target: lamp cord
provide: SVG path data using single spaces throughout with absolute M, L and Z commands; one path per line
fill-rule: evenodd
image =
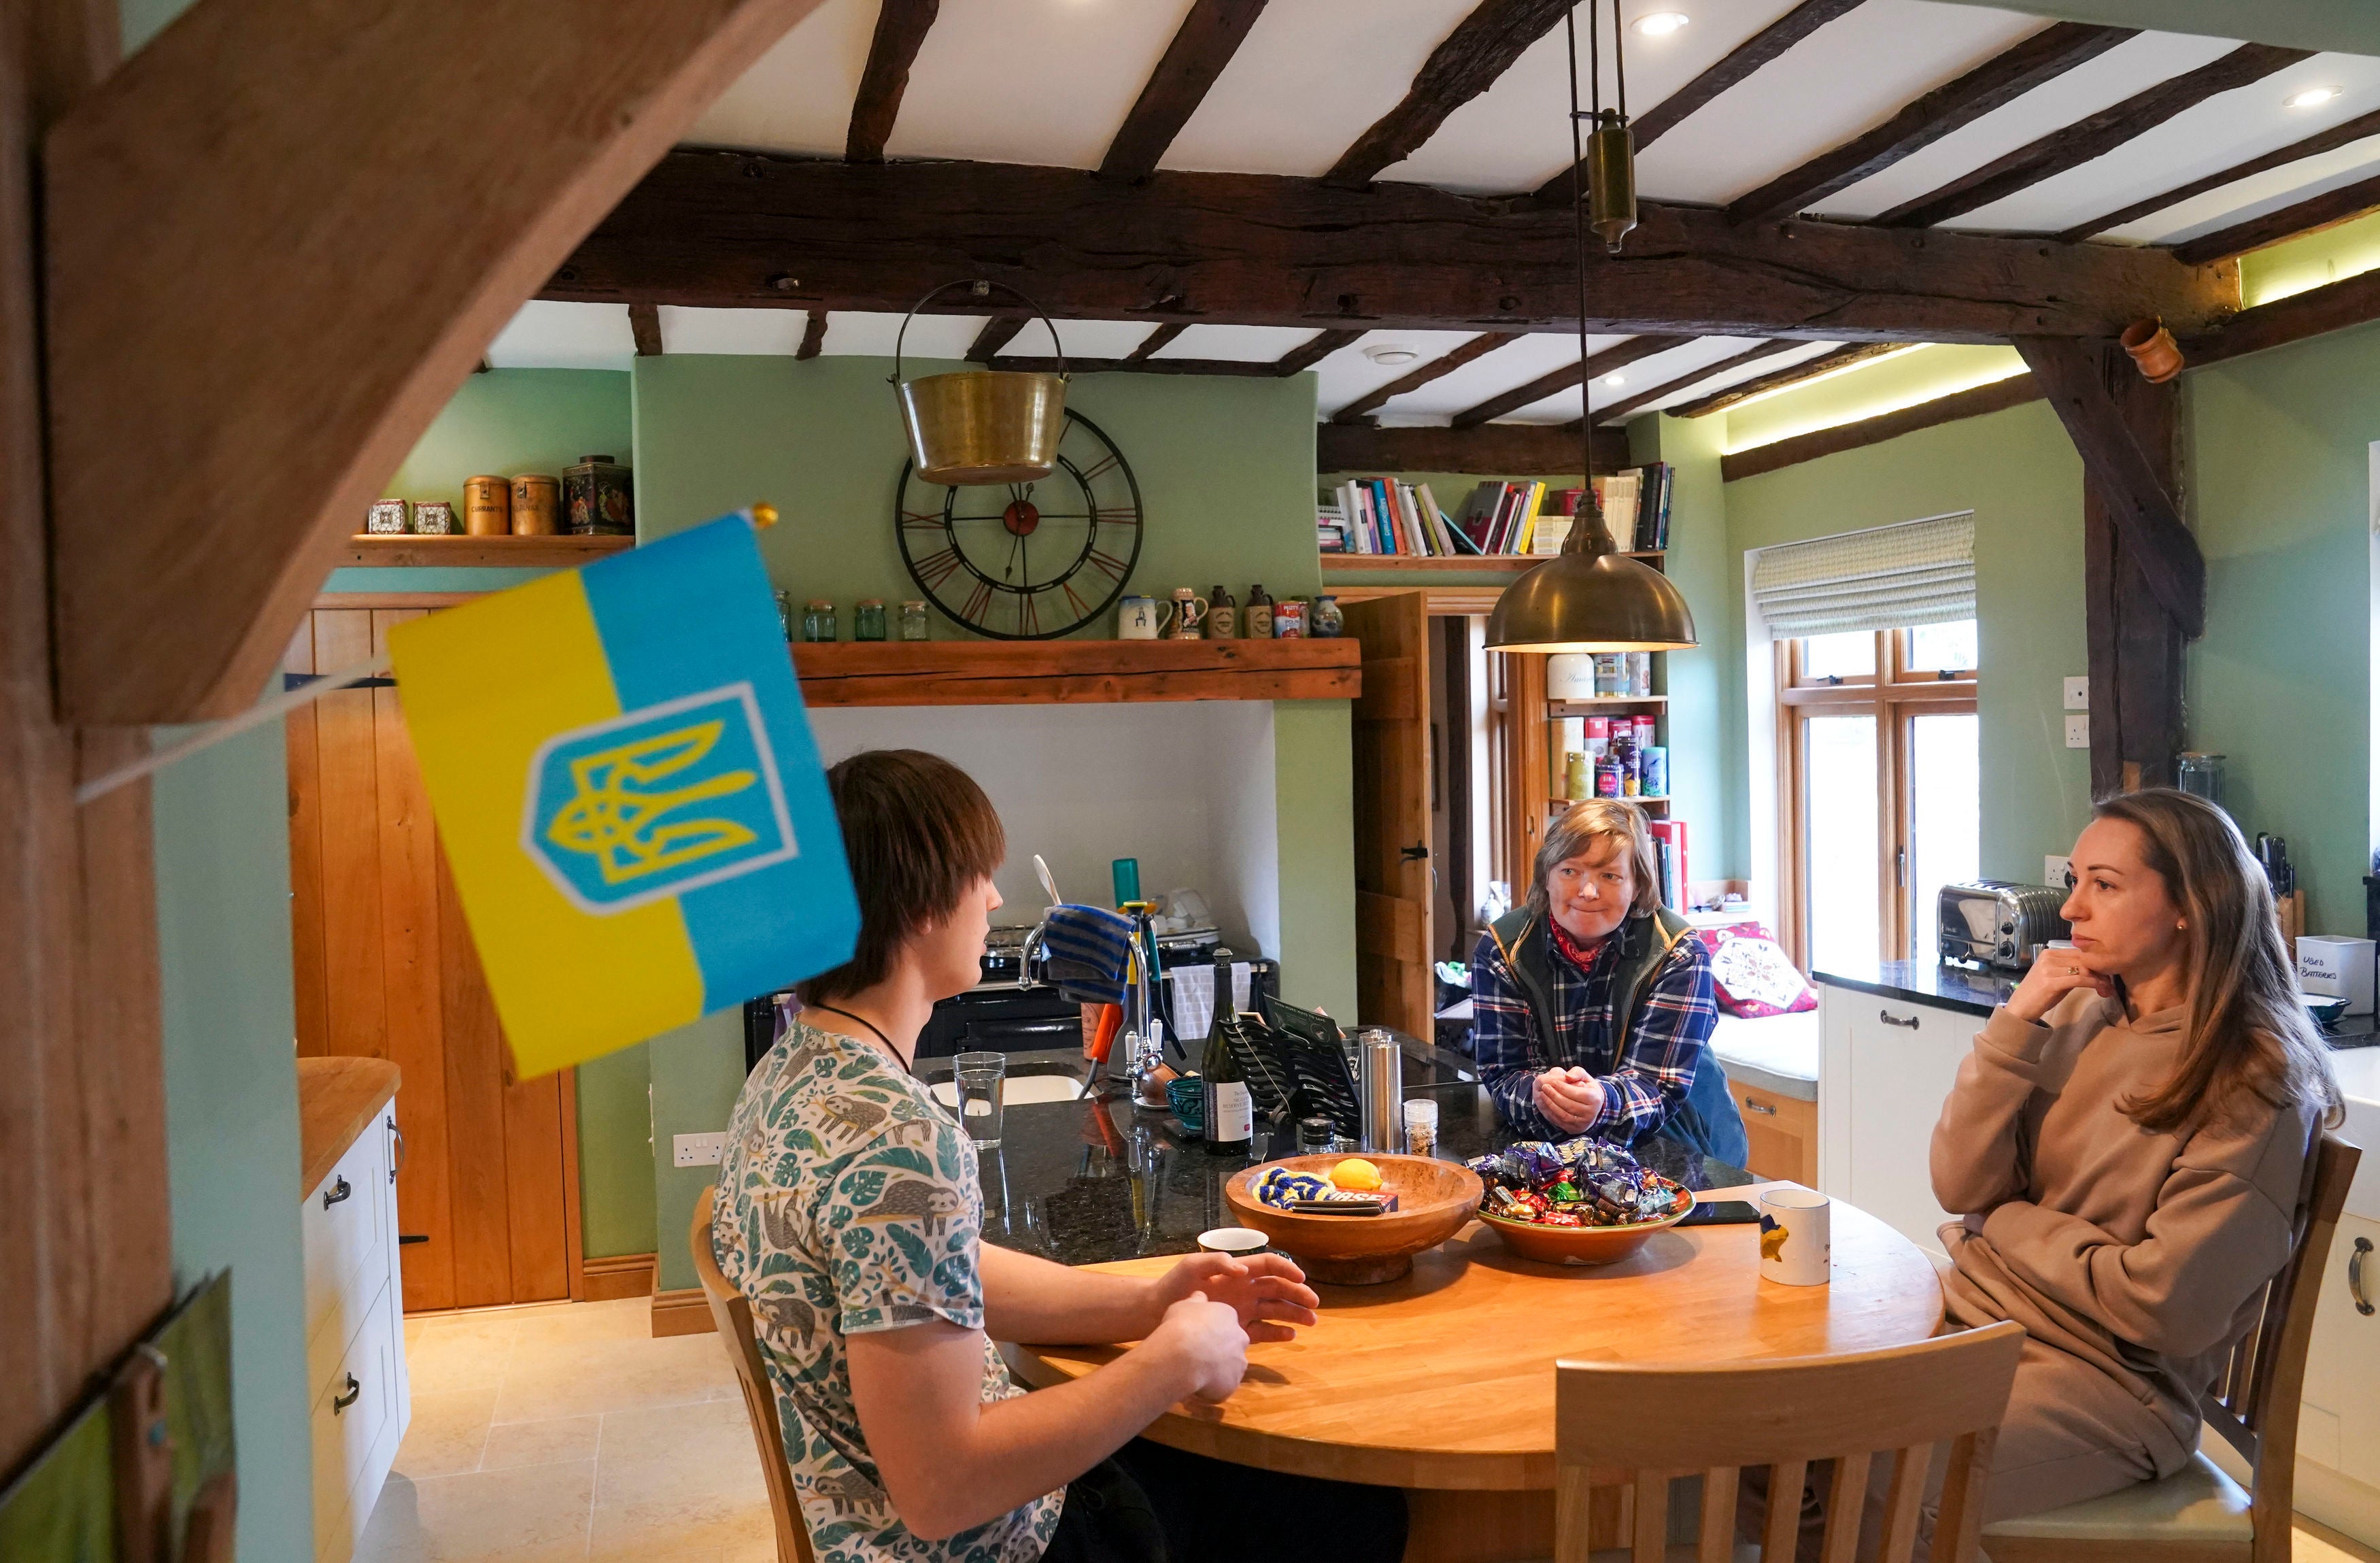
M 1589 179 L 1581 133 L 1575 6 L 1565 16 L 1571 111 L 1570 119 L 1573 153 L 1573 222 L 1576 254 L 1577 335 L 1581 361 L 1583 485 L 1579 511 L 1573 511 L 1572 531 L 1579 532 L 1582 519 L 1587 523 L 1581 552 L 1598 554 L 1617 551 L 1594 485 L 1593 417 L 1589 360 L 1586 196 Z M 1599 55 L 1595 7 L 1600 0 L 1590 0 L 1590 67 L 1594 72 L 1592 98 L 1599 114 Z

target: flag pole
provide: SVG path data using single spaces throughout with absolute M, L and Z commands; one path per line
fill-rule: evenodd
M 146 755 L 77 786 L 75 803 L 81 807 L 160 769 L 263 725 L 332 693 L 374 677 L 385 676 L 393 666 L 388 653 L 383 653 L 368 663 L 320 677 L 262 702 L 244 713 L 205 726 Z

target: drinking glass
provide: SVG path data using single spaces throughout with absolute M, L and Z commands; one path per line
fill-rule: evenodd
M 969 1137 L 978 1150 L 997 1148 L 1002 1144 L 1006 1055 L 994 1052 L 959 1054 L 954 1060 L 954 1074 L 961 1121 Z

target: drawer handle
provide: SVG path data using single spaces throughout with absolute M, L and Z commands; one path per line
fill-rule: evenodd
M 2347 1281 L 2350 1293 L 2360 1315 L 2370 1316 L 2375 1313 L 2375 1304 L 2364 1294 L 2363 1267 L 2365 1257 L 2374 1250 L 2370 1239 L 2359 1237 L 2355 1240 L 2347 1271 Z
M 1897 1018 L 1888 1011 L 1880 1009 L 1879 1014 L 1881 1021 L 1889 1026 L 1910 1029 L 1913 1031 L 1920 1029 L 1920 1019 L 1914 1016 L 1905 1019 Z
M 323 1193 L 322 1203 L 325 1209 L 352 1197 L 353 1188 L 342 1175 L 335 1178 L 334 1188 Z
M 346 1394 L 334 1398 L 332 1406 L 334 1415 L 341 1413 L 359 1398 L 362 1387 L 351 1373 L 346 1375 Z
M 393 1183 L 396 1181 L 398 1173 L 407 1162 L 407 1145 L 402 1130 L 395 1125 L 393 1117 L 384 1121 L 395 1141 L 395 1155 L 388 1180 Z
M 1758 1103 L 1747 1099 L 1741 1104 L 1746 1111 L 1760 1115 L 1774 1116 L 1778 1110 L 1774 1105 Z

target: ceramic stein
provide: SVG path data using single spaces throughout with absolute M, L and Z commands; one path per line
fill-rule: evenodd
M 1201 639 L 1201 626 L 1209 610 L 1208 601 L 1196 595 L 1193 588 L 1184 587 L 1173 591 L 1169 607 L 1168 637 L 1180 640 Z
M 1159 605 L 1152 598 L 1142 595 L 1127 595 L 1120 600 L 1118 609 L 1118 638 L 1123 640 L 1156 640 L 1160 635 L 1160 620 Z

